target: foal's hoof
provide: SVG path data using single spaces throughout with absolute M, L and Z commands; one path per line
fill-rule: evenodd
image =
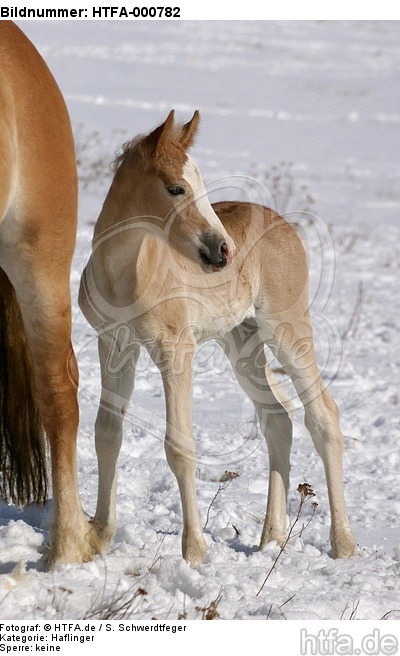
M 104 556 L 108 554 L 112 539 L 116 531 L 112 528 L 109 529 L 105 527 L 94 517 L 90 521 L 90 525 L 91 525 L 96 536 L 97 549 L 97 553 L 102 556 Z
M 183 558 L 193 567 L 194 567 L 202 563 L 207 553 L 208 549 L 207 543 L 205 541 L 203 536 L 196 539 L 187 539 L 183 535 L 182 542 L 182 550 Z
M 356 549 L 356 542 L 351 530 L 352 529 L 346 528 L 337 531 L 331 534 L 332 554 L 334 558 L 347 558 L 351 557 L 354 553 Z
M 260 552 L 265 548 L 268 543 L 275 542 L 280 546 L 284 544 L 286 540 L 286 534 L 272 528 L 268 528 L 265 530 L 264 528 L 261 538 L 259 548 Z

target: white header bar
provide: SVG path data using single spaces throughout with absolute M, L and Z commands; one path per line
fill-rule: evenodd
M 230 0 L 220 1 L 202 0 L 198 2 L 191 0 L 128 0 L 122 3 L 111 0 L 99 0 L 92 2 L 80 0 L 11 0 L 1 3 L 0 14 L 2 19 L 59 20 L 169 20 L 342 20 L 396 20 L 400 18 L 399 5 L 391 0 L 383 0 L 379 2 L 368 0 L 359 3 L 337 0 L 333 4 L 319 0 L 282 0 L 278 2 L 260 2 L 260 0 Z

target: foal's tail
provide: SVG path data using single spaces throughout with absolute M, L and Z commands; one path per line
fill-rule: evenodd
M 34 401 L 32 388 L 33 380 L 33 369 L 20 310 L 13 287 L 4 271 L 0 267 L 0 496 L 18 505 L 24 505 L 30 503 L 43 503 L 47 497 L 46 449 L 43 427 Z

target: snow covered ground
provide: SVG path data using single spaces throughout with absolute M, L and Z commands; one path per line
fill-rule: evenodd
M 220 354 L 211 346 L 202 349 L 197 360 L 194 393 L 194 429 L 198 451 L 198 495 L 210 550 L 206 562 L 193 570 L 180 557 L 182 519 L 176 482 L 166 463 L 163 446 L 164 406 L 159 376 L 144 357 L 140 364 L 134 401 L 127 419 L 119 470 L 118 529 L 108 557 L 80 566 L 61 566 L 53 574 L 40 572 L 40 546 L 47 533 L 51 506 L 21 510 L 0 504 L 0 615 L 8 619 L 76 619 L 117 615 L 117 603 L 127 602 L 127 616 L 137 619 L 201 619 L 213 603 L 221 619 L 399 619 L 400 529 L 399 443 L 400 313 L 400 22 L 139 22 L 19 22 L 46 59 L 66 96 L 76 136 L 81 186 L 78 243 L 73 267 L 74 339 L 81 372 L 79 454 L 80 491 L 85 511 L 94 514 L 97 488 L 97 467 L 92 433 L 100 390 L 95 340 L 76 303 L 79 278 L 89 251 L 93 226 L 110 181 L 108 165 L 121 143 L 161 122 L 172 107 L 183 120 L 199 108 L 203 126 L 193 153 L 207 182 L 224 179 L 211 197 L 251 197 L 275 204 L 281 212 L 296 212 L 306 227 L 312 263 L 315 328 L 321 366 L 341 410 L 345 444 L 345 487 L 350 517 L 358 543 L 357 553 L 347 561 L 334 561 L 329 554 L 329 511 L 322 465 L 303 426 L 301 410 L 296 413 L 291 480 L 291 515 L 298 506 L 297 484 L 307 481 L 317 494 L 318 508 L 302 537 L 292 538 L 261 593 L 256 594 L 280 551 L 273 543 L 262 553 L 257 551 L 266 499 L 268 470 L 266 447 L 254 423 L 253 407 L 239 390 Z M 215 499 L 225 469 L 239 474 Z M 342 336 L 333 353 L 328 350 L 327 327 Z M 311 518 L 309 504 L 301 521 Z M 252 190 L 249 179 L 259 181 Z

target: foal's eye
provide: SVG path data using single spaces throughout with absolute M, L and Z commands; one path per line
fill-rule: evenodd
M 185 188 L 181 185 L 170 185 L 172 186 L 168 186 L 167 189 L 170 194 L 174 196 L 185 194 Z

